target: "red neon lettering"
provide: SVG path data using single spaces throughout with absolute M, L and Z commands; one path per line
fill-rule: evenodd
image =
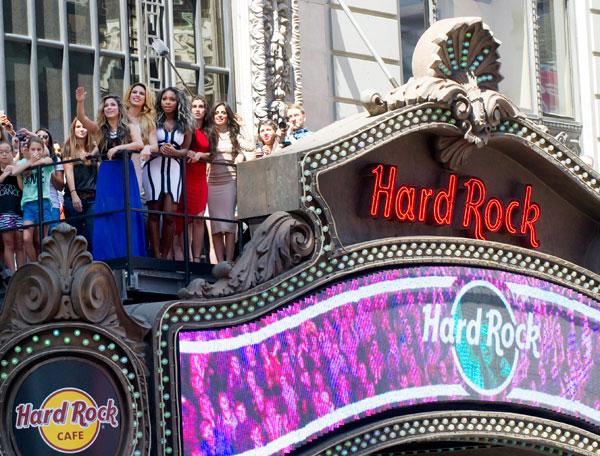
M 503 209 L 502 204 L 500 200 L 496 198 L 491 198 L 486 205 L 484 215 L 485 224 L 488 230 L 492 232 L 496 232 L 499 231 L 503 224 Z M 492 222 L 492 212 L 495 211 L 495 220 L 496 221 Z
M 451 174 L 449 178 L 448 190 L 446 191 L 441 190 L 436 196 L 434 200 L 433 216 L 434 220 L 437 225 L 450 225 L 452 221 L 454 210 L 456 192 L 457 178 L 455 174 Z M 446 213 L 442 216 L 441 204 L 445 202 Z
M 375 179 L 374 188 L 372 193 L 372 197 L 370 213 L 372 217 L 376 217 L 379 213 L 379 206 L 381 197 L 385 198 L 383 214 L 384 218 L 389 218 L 391 214 L 393 202 L 393 192 L 394 190 L 397 167 L 393 166 L 389 166 L 389 173 L 386 185 L 382 184 L 383 176 L 383 171 L 384 167 L 381 164 L 372 170 L 372 173 L 375 174 Z
M 448 187 L 437 190 L 430 188 L 419 188 L 402 184 L 396 189 L 397 166 L 379 164 L 370 171 L 374 176 L 374 185 L 371 197 L 371 216 L 378 217 L 382 211 L 385 218 L 395 217 L 400 222 L 427 222 L 430 216 L 432 222 L 439 226 L 452 224 L 455 209 L 458 178 L 456 174 L 449 174 Z M 469 230 L 476 239 L 486 240 L 489 232 L 495 233 L 504 228 L 509 235 L 520 235 L 527 236 L 531 247 L 536 249 L 540 246 L 535 225 L 540 218 L 541 210 L 538 204 L 531 201 L 532 193 L 532 185 L 527 185 L 523 201 L 510 200 L 505 206 L 502 200 L 496 197 L 486 199 L 487 189 L 484 182 L 478 178 L 472 177 L 465 181 L 466 198 L 462 220 L 462 228 Z M 522 208 L 522 214 L 517 215 L 520 208 Z M 383 211 L 379 209 L 383 204 Z M 516 218 L 520 216 L 520 223 Z
M 484 240 L 486 239 L 482 231 L 482 223 L 481 214 L 479 213 L 479 209 L 485 201 L 486 191 L 484 184 L 480 179 L 475 178 L 471 178 L 464 183 L 467 190 L 467 194 L 462 225 L 466 229 L 468 229 L 471 223 L 471 215 L 473 215 L 474 226 L 474 234 L 477 239 Z M 476 191 L 479 197 L 475 198 Z
M 433 195 L 433 190 L 428 188 L 422 188 L 420 194 L 420 203 L 418 215 L 418 222 L 426 222 L 426 214 L 427 206 L 429 198 Z
M 415 205 L 416 191 L 414 187 L 409 187 L 402 185 L 398 190 L 396 195 L 395 210 L 396 217 L 401 221 L 406 221 L 415 222 Z M 403 210 L 403 200 L 406 200 L 406 210 Z
M 508 203 L 506 210 L 505 217 L 505 227 L 508 233 L 513 235 L 517 234 L 517 230 L 515 226 L 514 226 L 512 222 L 513 218 L 513 211 L 518 208 L 520 204 L 518 201 L 513 200 Z
M 520 233 L 524 235 L 529 231 L 529 240 L 532 247 L 538 248 L 540 245 L 536 235 L 536 230 L 534 224 L 540 219 L 540 206 L 536 203 L 532 203 L 531 200 L 532 187 L 528 184 L 526 188 L 523 206 L 523 212 L 520 229 Z

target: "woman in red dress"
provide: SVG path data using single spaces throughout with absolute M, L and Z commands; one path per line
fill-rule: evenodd
M 209 144 L 207 136 L 205 119 L 210 119 L 208 104 L 203 96 L 197 95 L 192 99 L 192 112 L 196 125 L 187 159 L 185 172 L 186 177 L 185 190 L 185 198 L 187 198 L 187 213 L 191 216 L 204 216 L 208 195 L 206 165 L 206 161 L 209 157 Z M 188 223 L 188 235 L 190 251 L 189 256 L 195 262 L 200 262 L 203 248 L 205 225 L 204 219 L 190 219 Z M 177 225 L 178 238 L 183 229 L 183 217 L 179 217 Z M 179 204 L 180 212 L 183 213 L 183 204 Z

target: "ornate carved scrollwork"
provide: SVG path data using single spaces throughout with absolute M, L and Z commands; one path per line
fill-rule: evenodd
M 498 126 L 502 120 L 525 117 L 509 99 L 497 92 L 499 81 L 503 79 L 499 72 L 500 62 L 497 50 L 500 44 L 480 18 L 453 18 L 436 22 L 421 38 L 416 45 L 412 63 L 414 76 L 407 83 L 374 102 L 372 98 L 365 97 L 365 108 L 373 115 L 411 105 L 427 102 L 443 103 L 451 108 L 455 117 L 459 120 L 463 136 L 440 136 L 436 142 L 435 158 L 445 167 L 455 170 L 468 160 L 470 154 L 488 144 L 492 127 Z
M 267 218 L 257 229 L 252 239 L 247 245 L 242 255 L 231 268 L 223 272 L 224 277 L 211 284 L 202 279 L 197 279 L 191 282 L 188 287 L 180 290 L 179 296 L 184 299 L 196 297 L 212 298 L 224 296 L 245 291 L 269 280 L 294 267 L 313 253 L 315 245 L 315 240 L 312 227 L 304 221 L 285 212 L 276 212 Z
M 252 78 L 254 113 L 257 118 L 283 118 L 285 114 L 286 102 L 292 100 L 297 103 L 302 103 L 302 94 L 300 56 L 299 8 L 297 0 L 253 0 L 250 4 Z
M 120 294 L 111 270 L 105 263 L 93 262 L 92 256 L 87 250 L 87 241 L 81 236 L 76 236 L 76 229 L 64 223 L 56 227 L 50 236 L 43 240 L 41 253 L 37 263 L 28 264 L 17 270 L 10 282 L 6 293 L 5 304 L 0 320 L 0 326 L 4 328 L 6 333 L 31 326 L 50 322 L 76 320 L 110 327 L 123 335 L 129 330 L 140 334 L 140 328 L 130 320 L 120 305 Z

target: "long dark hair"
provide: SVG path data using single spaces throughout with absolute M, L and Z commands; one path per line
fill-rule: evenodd
M 35 132 L 35 136 L 39 137 L 38 132 L 41 131 L 45 132 L 48 136 L 48 143 L 47 147 L 48 149 L 49 155 L 55 163 L 58 161 L 58 157 L 56 155 L 54 148 L 54 143 L 52 135 L 48 129 L 43 127 L 42 128 L 38 128 Z
M 175 94 L 177 102 L 177 111 L 175 116 L 176 130 L 184 133 L 193 132 L 195 129 L 195 122 L 193 119 L 189 102 L 187 98 L 181 90 L 175 87 L 168 87 L 161 90 L 157 97 L 156 107 L 157 117 L 157 126 L 162 128 L 166 119 L 166 115 L 163 110 L 161 103 L 163 95 L 168 91 L 171 91 Z
M 232 145 L 233 150 L 232 151 L 233 159 L 235 159 L 239 152 L 240 148 L 238 137 L 240 133 L 240 126 L 235 120 L 233 111 L 226 102 L 222 101 L 214 105 L 211 111 L 211 124 L 209 130 L 209 142 L 211 155 L 213 155 L 216 151 L 219 138 L 219 134 L 213 120 L 217 109 L 220 105 L 224 107 L 228 116 L 227 127 Z
M 130 131 L 128 125 L 128 119 L 127 112 L 119 96 L 113 95 L 108 95 L 103 97 L 98 111 L 97 122 L 100 128 L 100 133 L 97 142 L 99 150 L 103 153 L 107 152 L 106 148 L 110 137 L 111 126 L 105 116 L 104 111 L 105 104 L 107 100 L 114 99 L 118 106 L 119 116 L 117 128 L 117 136 L 121 143 L 125 143 L 130 142 Z
M 205 132 L 209 131 L 210 127 L 212 124 L 212 110 L 209 105 L 205 96 L 201 95 L 195 95 L 192 99 L 190 105 L 193 105 L 193 102 L 198 100 L 203 102 L 205 109 L 205 113 L 203 121 L 203 125 L 202 130 Z M 195 122 L 195 117 L 194 120 Z

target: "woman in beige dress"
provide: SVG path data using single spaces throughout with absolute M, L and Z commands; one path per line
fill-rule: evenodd
M 237 195 L 235 164 L 255 158 L 255 145 L 253 140 L 242 133 L 243 122 L 241 117 L 235 115 L 229 106 L 224 102 L 220 102 L 213 108 L 213 120 L 209 133 L 209 141 L 211 152 L 211 164 L 208 176 L 208 207 L 211 220 L 211 234 L 215 253 L 218 262 L 233 260 L 235 247 L 236 223 L 214 220 L 212 218 L 233 220 L 235 216 L 235 210 Z

